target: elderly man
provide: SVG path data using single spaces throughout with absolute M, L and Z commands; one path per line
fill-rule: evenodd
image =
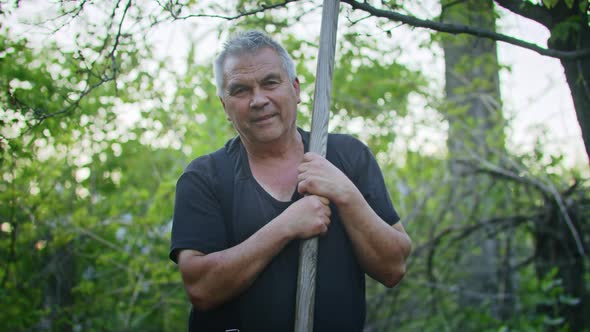
M 379 166 L 369 149 L 362 143 L 349 135 L 329 134 L 326 158 L 308 152 L 309 133 L 297 127 L 297 106 L 300 101 L 300 85 L 293 62 L 284 48 L 264 33 L 256 31 L 238 33 L 226 43 L 214 66 L 219 98 L 227 116 L 238 134 L 215 153 L 202 156 L 191 162 L 178 180 L 174 213 L 170 258 L 178 263 L 186 292 L 193 306 L 189 321 L 189 331 L 293 331 L 298 263 L 298 249 L 300 240 L 320 235 L 317 266 L 318 280 L 316 288 L 314 331 L 362 331 L 365 319 L 365 273 L 388 287 L 396 285 L 405 274 L 405 261 L 411 250 L 411 243 L 390 200 Z

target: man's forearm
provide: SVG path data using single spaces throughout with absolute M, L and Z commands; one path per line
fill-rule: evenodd
M 352 242 L 358 260 L 367 274 L 388 287 L 393 287 L 402 279 L 405 273 L 405 261 L 411 250 L 411 242 L 409 237 L 405 232 L 401 224 L 390 226 L 377 215 L 366 201 L 360 192 L 355 191 L 344 200 L 338 203 L 337 206 L 346 230 Z
M 283 225 L 275 219 L 266 225 L 242 243 L 228 249 L 204 255 L 195 251 L 182 251 L 179 255 L 179 263 L 186 291 L 193 305 L 200 310 L 210 310 L 226 302 L 236 296 L 253 283 L 257 276 L 267 265 L 285 246 L 292 239 Z
M 279 215 L 243 242 L 231 248 L 205 255 L 196 251 L 185 250 L 179 254 L 178 261 L 186 290 L 192 303 L 201 310 L 206 310 L 214 308 L 236 296 L 253 283 L 257 276 L 280 251 L 293 239 L 304 239 L 325 233 L 329 224 L 330 209 L 328 200 L 314 195 L 309 195 L 295 202 Z

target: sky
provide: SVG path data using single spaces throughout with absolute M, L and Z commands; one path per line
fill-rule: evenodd
M 571 96 L 562 67 L 558 59 L 542 56 L 532 51 L 503 43 L 498 43 L 498 53 L 501 64 L 510 65 L 511 71 L 501 71 L 501 91 L 506 112 L 508 116 L 513 117 L 513 127 L 515 144 L 530 145 L 534 137 L 530 133 L 538 132 L 538 126 L 547 126 L 550 142 L 555 142 L 564 152 L 570 161 L 582 165 L 587 164 L 587 160 L 580 129 L 577 120 Z M 545 28 L 535 22 L 511 15 L 504 15 L 500 23 L 501 29 L 507 34 L 518 36 L 525 40 L 545 46 L 550 33 Z
M 563 152 L 568 164 L 588 165 L 580 130 L 567 84 L 559 60 L 539 55 L 532 51 L 504 43 L 498 43 L 498 54 L 501 64 L 509 66 L 510 70 L 504 70 L 500 72 L 502 98 L 505 116 L 511 119 L 510 123 L 509 136 L 513 149 L 529 150 L 539 133 L 545 128 L 547 132 L 546 148 L 552 152 Z M 222 42 L 216 32 L 218 24 L 230 25 L 220 20 L 186 20 L 158 26 L 149 34 L 155 44 L 154 53 L 171 58 L 171 67 L 181 67 L 188 47 L 187 39 L 191 39 L 204 46 L 197 48 L 197 58 L 210 63 L 212 54 L 218 51 Z M 394 37 L 408 50 L 402 53 L 400 61 L 423 70 L 436 80 L 441 79 L 444 74 L 441 56 L 435 52 L 425 52 L 417 48 L 415 33 L 403 28 L 395 30 L 399 35 Z M 547 30 L 538 24 L 503 10 L 498 26 L 501 32 L 544 46 L 549 35 Z M 21 8 L 10 15 L 7 25 L 30 33 L 32 28 L 20 25 L 22 21 L 31 19 L 37 15 L 47 15 L 42 6 L 44 1 L 21 1 Z M 304 35 L 319 34 L 319 17 L 315 16 L 307 19 L 298 32 Z M 66 29 L 61 34 L 62 41 L 66 43 L 74 29 Z M 437 10 L 436 5 L 422 10 Z M 37 35 L 40 43 L 44 39 Z

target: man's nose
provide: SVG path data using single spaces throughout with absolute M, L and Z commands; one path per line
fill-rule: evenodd
M 269 101 L 266 95 L 262 89 L 257 88 L 253 91 L 250 103 L 250 107 L 254 109 L 258 109 L 264 107 Z

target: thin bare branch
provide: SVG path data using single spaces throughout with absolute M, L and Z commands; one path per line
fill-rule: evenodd
M 578 252 L 582 257 L 586 257 L 584 246 L 580 236 L 574 225 L 565 205 L 564 200 L 554 185 L 549 181 L 544 182 L 535 178 L 525 176 L 523 172 L 516 173 L 512 171 L 501 167 L 481 158 L 475 157 L 473 160 L 462 160 L 459 161 L 471 165 L 475 171 L 483 172 L 502 177 L 521 183 L 532 185 L 540 190 L 545 196 L 550 197 L 555 201 L 564 220 L 574 240 Z
M 185 19 L 199 17 L 203 17 L 223 19 L 228 21 L 233 20 L 263 12 L 274 9 L 284 7 L 288 4 L 292 2 L 299 1 L 297 0 L 285 0 L 285 1 L 271 5 L 263 5 L 259 8 L 254 9 L 233 15 L 209 14 L 205 13 L 198 13 L 179 16 L 174 11 L 170 11 L 171 16 L 175 19 Z
M 392 21 L 401 22 L 414 27 L 420 27 L 442 32 L 453 34 L 467 34 L 490 39 L 510 44 L 531 50 L 542 55 L 561 59 L 572 60 L 590 57 L 590 49 L 581 49 L 573 51 L 563 51 L 549 48 L 545 48 L 533 43 L 529 42 L 503 34 L 466 25 L 455 24 L 438 22 L 430 20 L 426 20 L 392 11 L 379 9 L 371 5 L 367 2 L 360 2 L 353 0 L 342 0 L 342 2 L 350 5 L 353 9 L 367 12 L 376 17 L 386 18 Z

